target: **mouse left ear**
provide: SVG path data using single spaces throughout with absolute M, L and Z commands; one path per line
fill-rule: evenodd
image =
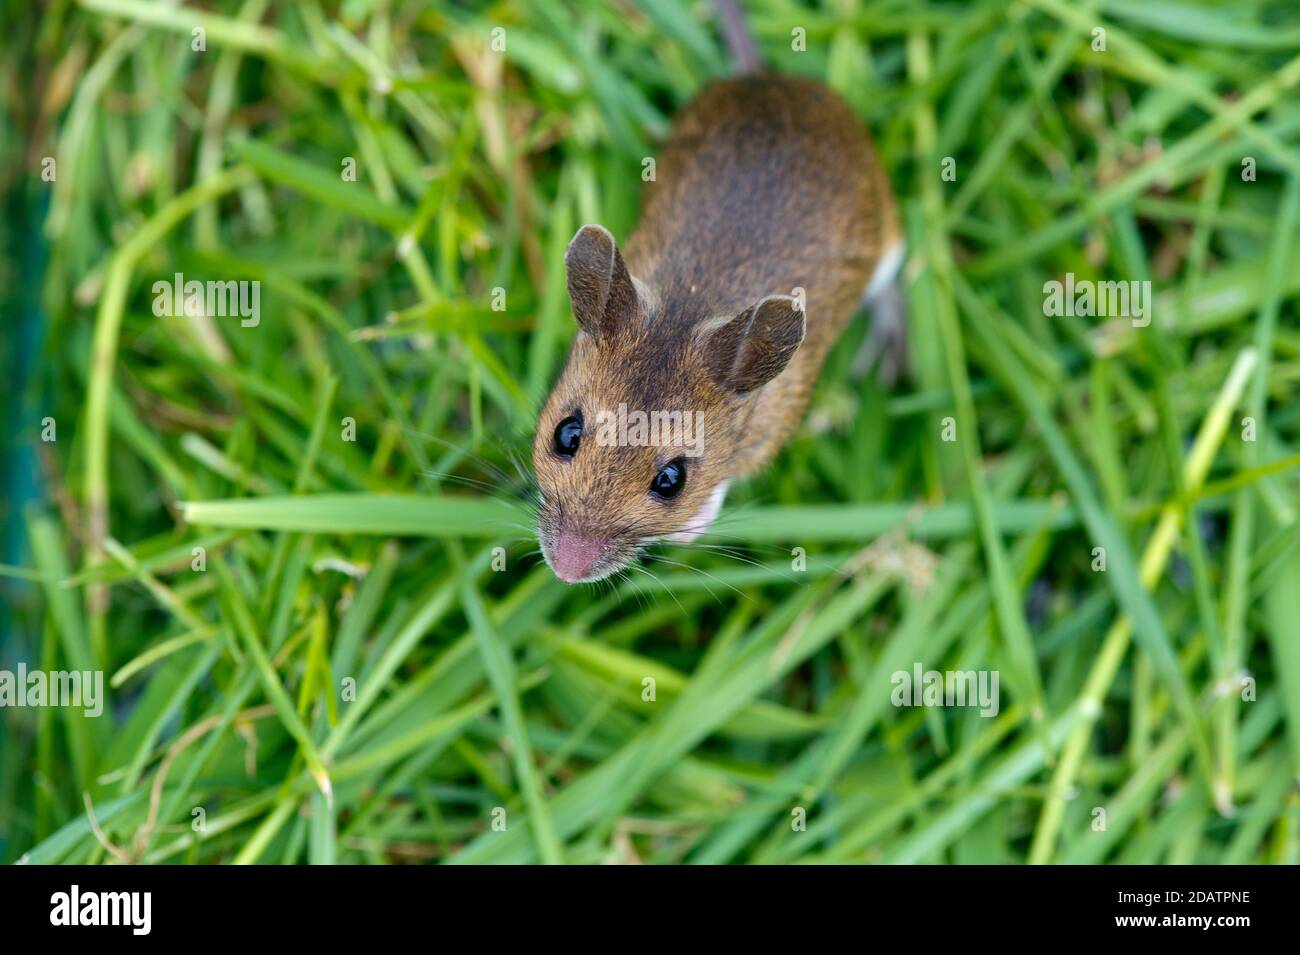
M 598 341 L 611 335 L 619 325 L 635 313 L 638 307 L 638 296 L 633 282 L 611 233 L 600 225 L 591 224 L 582 227 L 572 239 L 565 256 L 568 289 L 573 312 L 580 326 Z
M 738 392 L 750 392 L 769 382 L 783 370 L 804 338 L 806 329 L 805 315 L 794 298 L 784 295 L 774 295 L 765 298 L 712 332 L 704 344 L 706 361 L 717 382 Z

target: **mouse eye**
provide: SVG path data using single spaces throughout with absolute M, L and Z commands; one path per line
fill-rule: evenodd
M 583 424 L 580 415 L 572 415 L 562 420 L 556 428 L 554 434 L 554 448 L 556 453 L 565 457 L 571 457 L 577 452 L 580 442 Z
M 677 458 L 663 467 L 656 475 L 650 486 L 650 491 L 662 499 L 671 499 L 678 495 L 684 486 L 686 475 L 686 467 L 684 459 Z

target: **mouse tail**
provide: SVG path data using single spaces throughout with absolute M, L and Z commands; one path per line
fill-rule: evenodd
M 714 5 L 720 22 L 721 32 L 734 64 L 735 72 L 740 75 L 749 75 L 761 73 L 764 68 L 755 39 L 747 24 L 738 0 L 714 0 Z

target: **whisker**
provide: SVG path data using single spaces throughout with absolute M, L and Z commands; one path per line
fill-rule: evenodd
M 669 594 L 684 615 L 687 614 L 684 607 L 673 592 L 662 580 L 659 576 L 655 574 L 647 568 L 639 564 L 632 564 L 631 566 L 648 576 L 657 583 L 661 589 Z
M 668 559 L 660 555 L 648 555 L 649 559 L 656 560 L 663 563 L 684 568 L 697 573 L 705 577 L 713 580 L 731 590 L 743 599 L 748 600 L 752 599 L 734 586 L 701 569 L 685 563 Z M 705 583 L 705 588 L 715 600 L 721 601 L 710 587 Z
M 426 467 L 419 472 L 425 476 L 442 481 L 478 488 L 490 493 L 496 493 L 497 486 L 479 479 L 447 472 L 438 471 Z
M 742 563 L 748 564 L 761 569 L 776 569 L 772 567 L 738 551 L 719 545 L 703 545 L 689 544 L 681 546 L 706 551 L 720 555 Z
M 616 572 L 615 576 L 619 578 L 621 582 L 631 589 L 638 602 L 638 606 L 649 609 L 649 605 L 641 587 L 638 585 L 628 573 L 628 568 L 623 568 Z

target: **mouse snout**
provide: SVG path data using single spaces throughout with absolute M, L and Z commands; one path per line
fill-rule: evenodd
M 551 563 L 554 571 L 559 579 L 567 583 L 576 583 L 591 575 L 593 568 L 609 546 L 606 541 L 594 539 L 566 530 L 561 530 L 555 538 Z

